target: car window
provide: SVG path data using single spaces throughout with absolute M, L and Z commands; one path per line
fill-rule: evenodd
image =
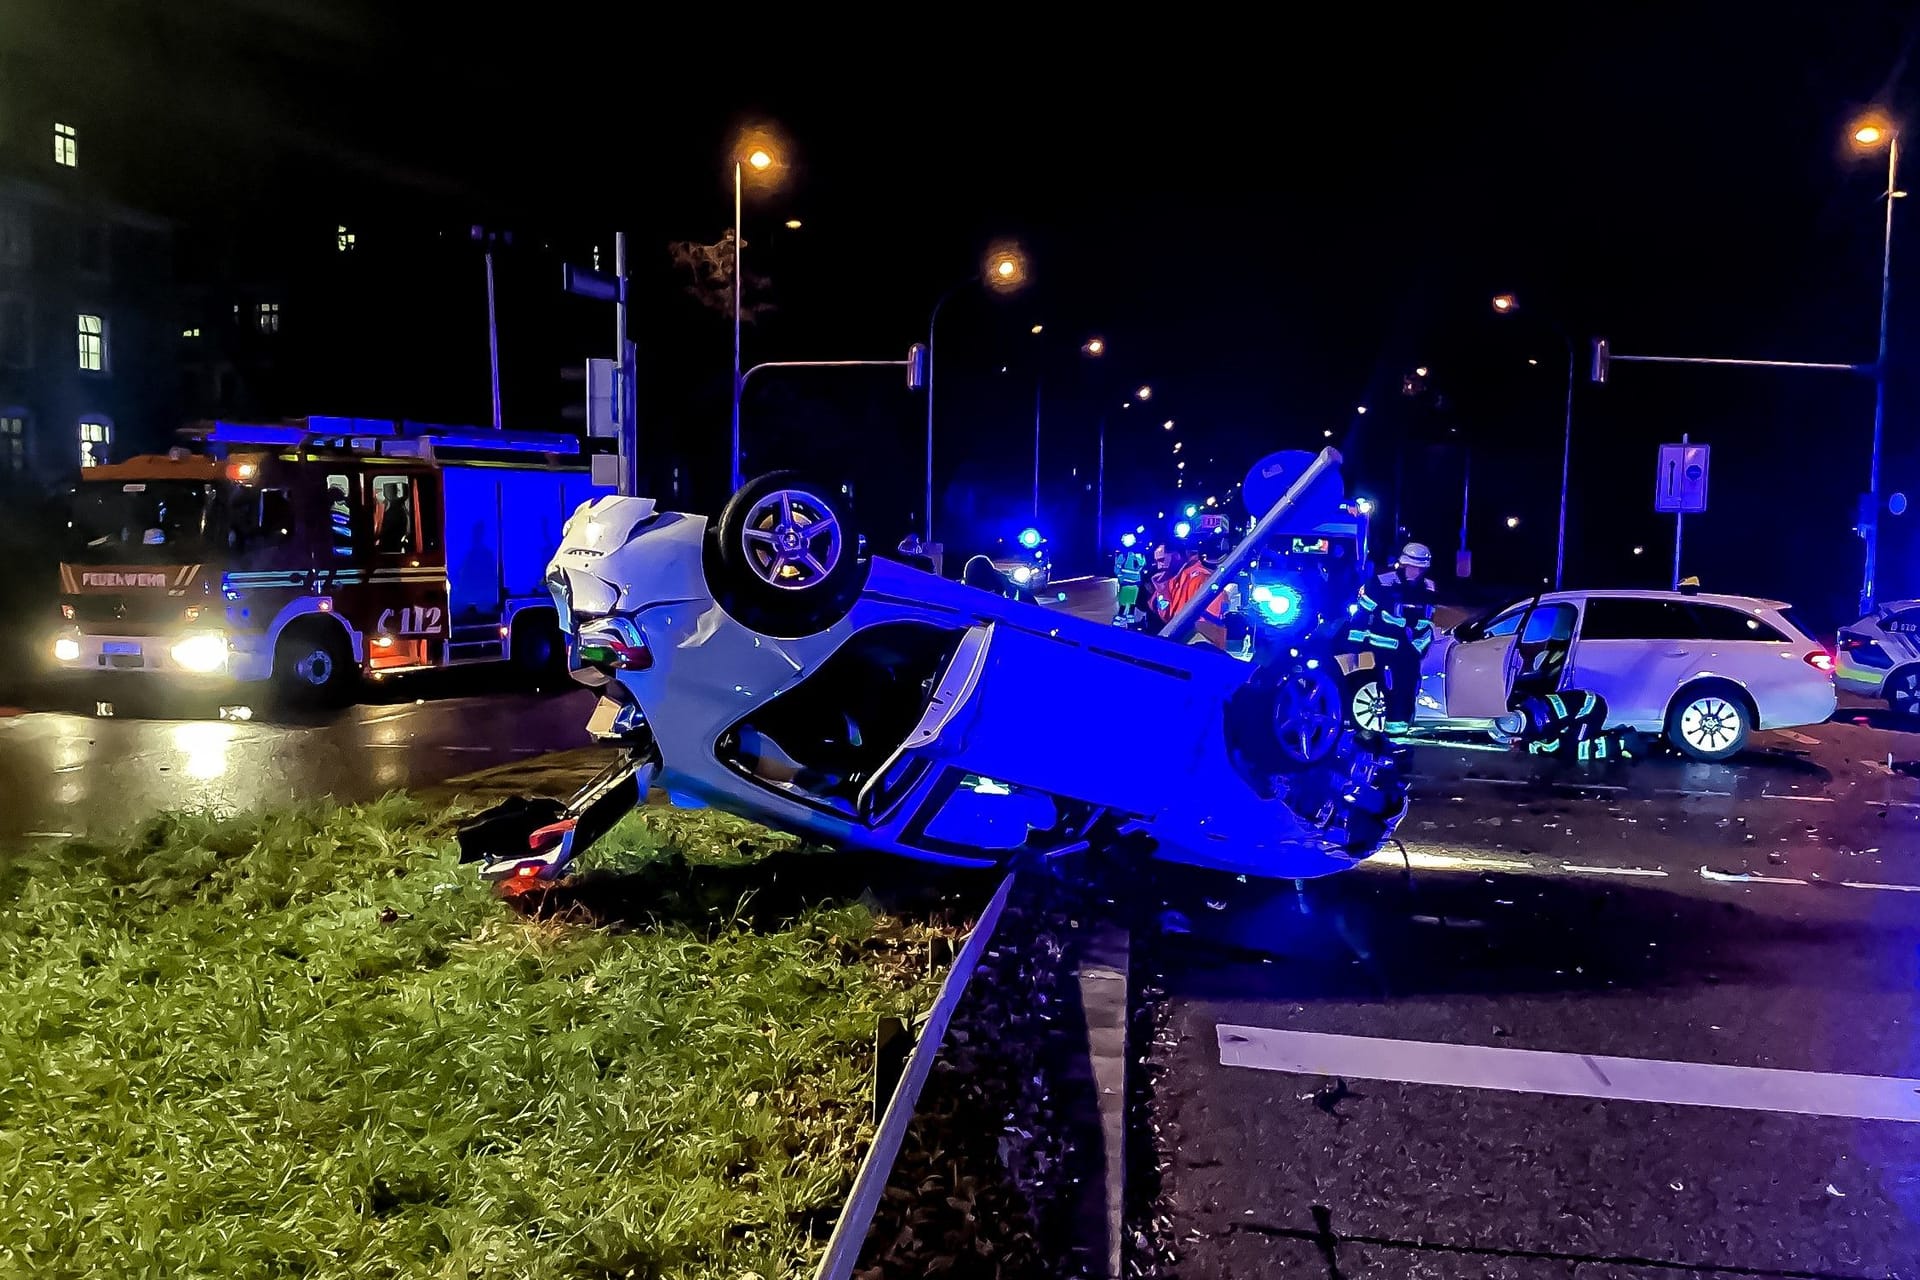
M 1539 606 L 1528 616 L 1521 642 L 1527 644 L 1539 644 L 1551 641 L 1564 641 L 1571 637 L 1575 618 L 1575 609 L 1569 604 L 1557 603 Z
M 1726 641 L 1742 640 L 1779 643 L 1786 642 L 1787 637 L 1775 627 L 1762 619 L 1735 608 L 1703 603 L 1696 601 L 1687 606 L 1694 618 L 1697 637 L 1705 640 Z
M 1517 632 L 1526 610 L 1526 605 L 1518 605 L 1499 615 L 1478 629 L 1479 638 L 1511 636 Z
M 1891 614 L 1881 625 L 1881 630 L 1893 634 L 1909 634 L 1920 633 L 1920 609 L 1910 609 Z
M 1697 638 L 1698 627 L 1685 605 L 1678 601 L 1623 597 L 1594 597 L 1587 601 L 1581 630 L 1582 640 L 1673 640 Z

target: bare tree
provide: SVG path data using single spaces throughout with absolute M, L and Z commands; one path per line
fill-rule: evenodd
M 710 244 L 688 241 L 670 242 L 668 249 L 674 264 L 687 270 L 690 278 L 684 290 L 704 307 L 731 318 L 733 311 L 733 272 L 735 260 L 735 232 L 730 228 L 717 243 Z M 754 300 L 754 293 L 763 293 L 771 286 L 768 278 L 747 271 L 744 277 L 742 321 L 749 324 L 776 309 L 773 302 Z

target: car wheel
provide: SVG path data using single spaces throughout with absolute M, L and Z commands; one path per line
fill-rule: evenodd
M 303 704 L 330 704 L 344 700 L 357 672 L 346 638 L 336 625 L 311 623 L 287 628 L 276 645 L 272 673 L 274 684 L 281 694 L 290 701 Z
M 1364 669 L 1353 674 L 1347 681 L 1346 715 L 1348 722 L 1362 731 L 1380 733 L 1385 731 L 1387 720 L 1387 702 L 1381 676 L 1376 669 Z
M 844 618 L 864 587 L 871 562 L 853 522 L 850 506 L 837 489 L 789 472 L 777 472 L 752 479 L 733 495 L 710 530 L 706 556 L 709 587 L 726 614 L 752 631 L 778 638 L 797 638 L 822 632 Z
M 1227 710 L 1228 741 L 1233 748 L 1261 770 L 1274 773 L 1293 773 L 1318 766 L 1334 755 L 1347 732 L 1342 717 L 1342 689 L 1336 675 L 1323 669 L 1308 669 L 1303 666 L 1287 670 L 1271 667 L 1257 670 L 1229 699 Z
M 1685 689 L 1672 706 L 1667 719 L 1667 740 L 1681 753 L 1697 760 L 1722 761 L 1732 757 L 1745 747 L 1752 730 L 1752 718 L 1740 693 L 1726 684 L 1701 684 Z
M 1883 695 L 1890 709 L 1907 724 L 1920 724 L 1920 666 L 1908 666 L 1895 671 L 1886 679 Z

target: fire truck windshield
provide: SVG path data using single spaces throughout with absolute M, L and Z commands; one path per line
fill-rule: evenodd
M 71 510 L 69 557 L 81 563 L 168 563 L 199 559 L 224 539 L 224 524 L 215 499 L 221 486 L 204 481 L 163 479 L 144 481 L 84 481 L 76 487 Z

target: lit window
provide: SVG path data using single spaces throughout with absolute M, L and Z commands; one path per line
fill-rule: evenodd
M 276 334 L 280 329 L 280 304 L 276 302 L 263 302 L 256 305 L 256 320 L 259 331 L 264 334 Z
M 601 247 L 596 244 L 592 246 L 592 268 L 597 271 L 601 269 Z
M 110 449 L 112 438 L 112 424 L 104 419 L 82 419 L 79 424 L 80 464 L 83 468 L 97 466 L 110 460 Z
M 23 472 L 26 468 L 25 417 L 16 415 L 0 416 L 0 472 L 15 474 Z
M 98 315 L 80 314 L 78 318 L 78 366 L 82 371 L 101 372 L 106 371 L 106 336 L 104 318 Z
M 337 228 L 337 248 L 339 252 L 348 252 L 353 250 L 357 244 L 356 234 L 344 224 L 339 224 Z
M 53 148 L 56 164 L 71 167 L 77 166 L 77 133 L 74 126 L 57 122 L 54 126 Z
M 202 329 L 196 326 L 183 329 L 180 336 L 185 339 L 196 339 L 202 337 Z

